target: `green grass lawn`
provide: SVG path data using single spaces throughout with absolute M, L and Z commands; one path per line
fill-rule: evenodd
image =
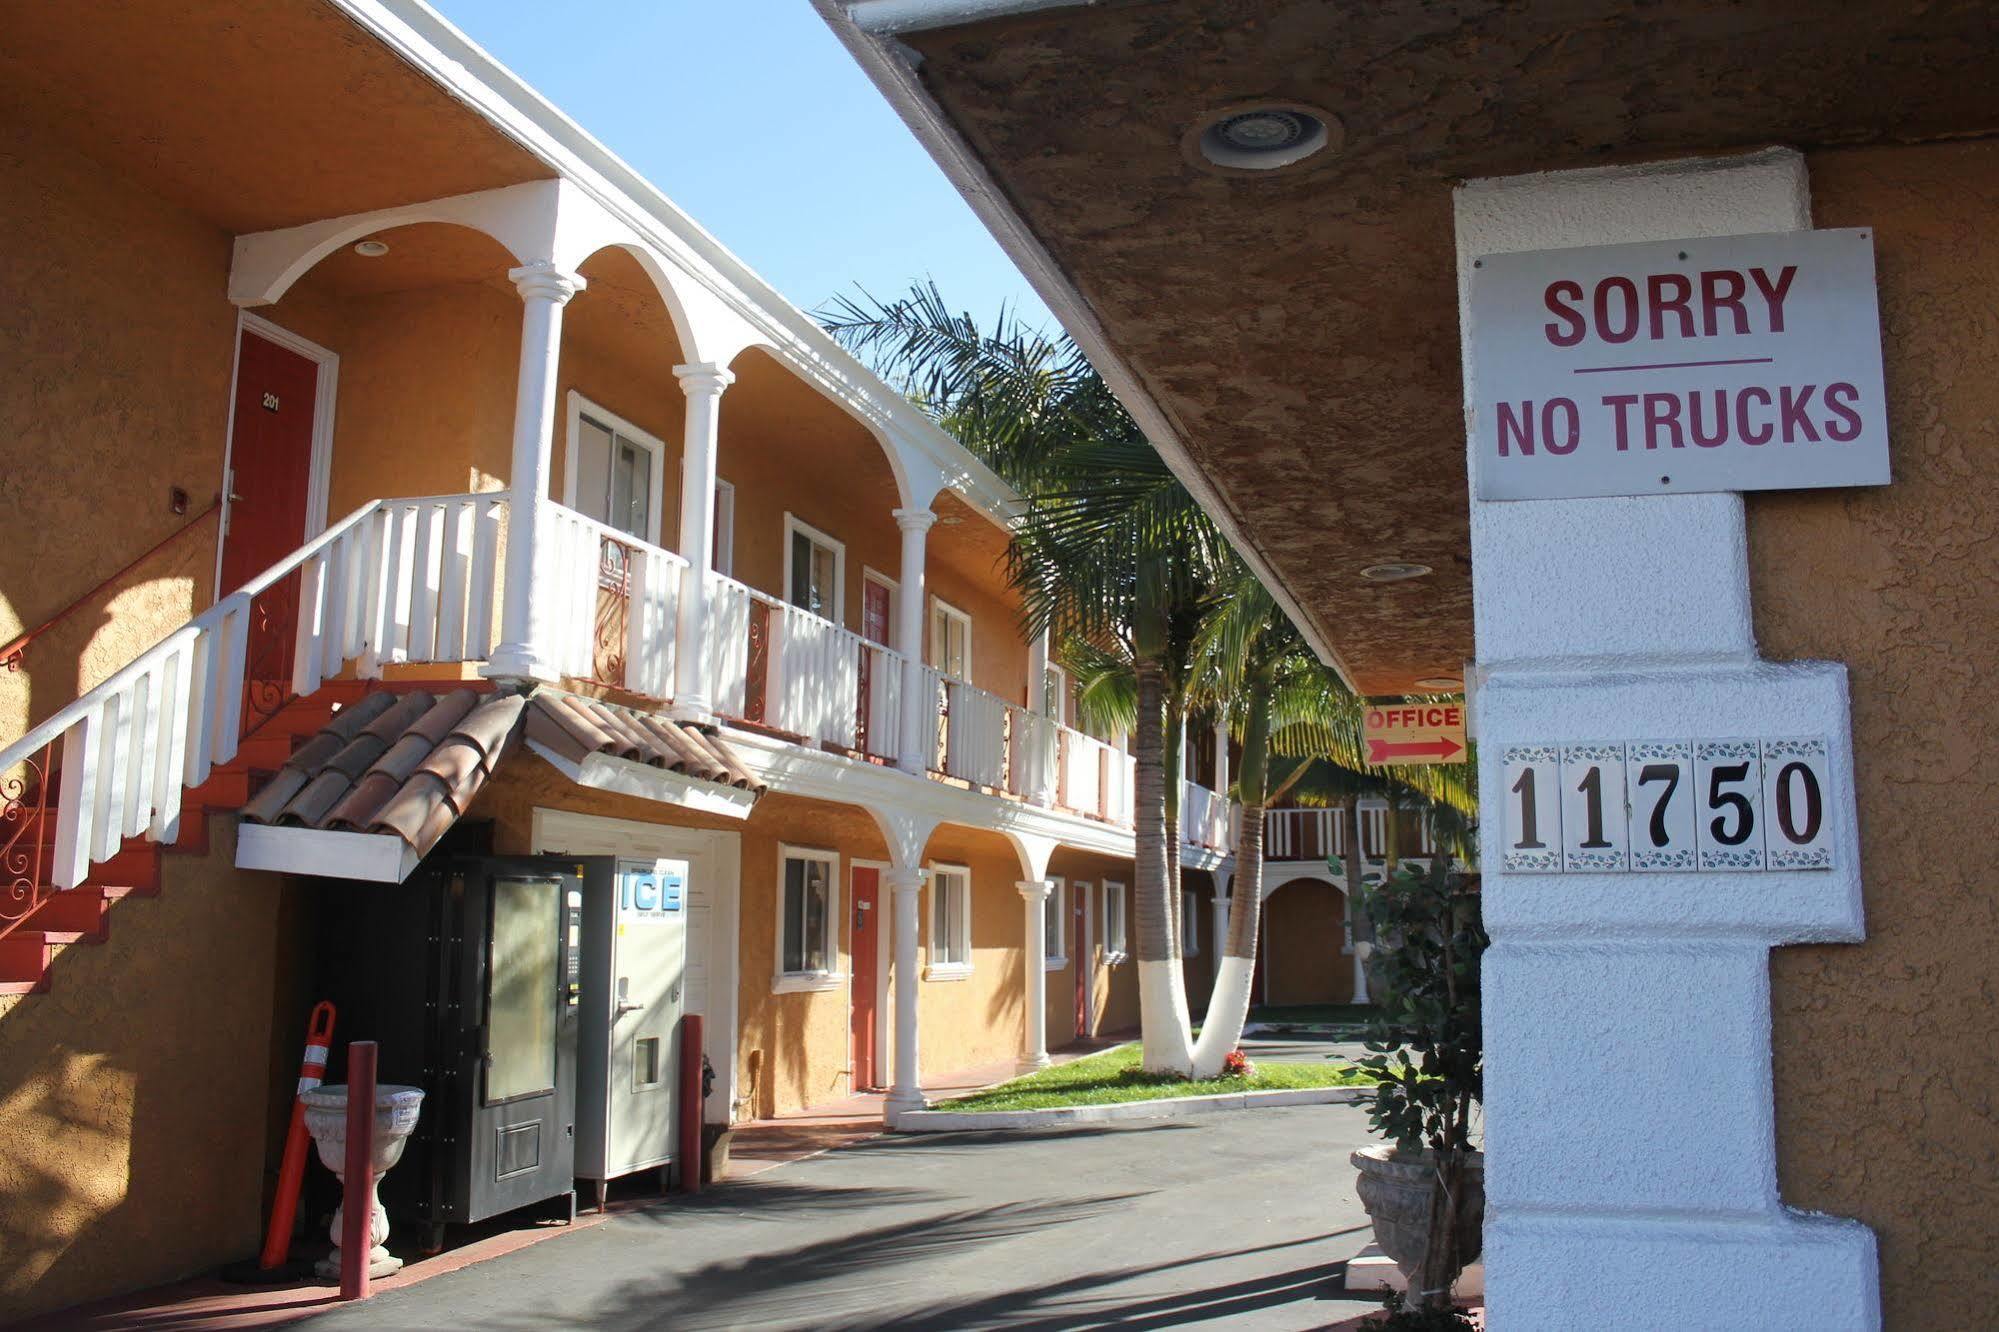
M 1373 1085 L 1373 1079 L 1349 1063 L 1333 1060 L 1297 1063 L 1255 1061 L 1254 1076 L 1197 1081 L 1143 1073 L 1139 1068 L 1142 1047 L 1133 1043 L 1041 1071 L 962 1098 L 940 1103 L 933 1109 L 949 1111 L 990 1111 L 1040 1109 L 1231 1093 L 1241 1091 Z

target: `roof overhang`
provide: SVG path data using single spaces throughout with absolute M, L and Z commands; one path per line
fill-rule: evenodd
M 526 746 L 577 785 L 631 796 L 741 820 L 748 818 L 757 800 L 756 793 L 684 776 L 648 764 L 606 754 L 591 753 L 576 761 L 531 738 Z
M 1053 7 L 957 0 L 815 0 L 815 4 L 1251 565 L 1271 584 L 1312 645 L 1364 693 L 1400 693 L 1427 676 L 1456 676 L 1473 652 L 1452 191 L 1466 179 L 1790 145 L 1805 150 L 1988 134 L 1999 121 L 1999 82 L 1990 79 L 1990 6 L 1963 0 L 1920 8 L 1882 0 L 1838 6 L 1601 0 L 1555 7 L 1397 0 L 1362 7 L 1305 0 L 1111 0 Z M 1190 161 L 1182 141 L 1218 110 L 1260 98 L 1331 109 L 1343 142 L 1296 168 L 1255 177 L 1215 175 Z M 1360 570 L 1390 560 L 1429 564 L 1435 573 L 1408 583 L 1369 584 Z

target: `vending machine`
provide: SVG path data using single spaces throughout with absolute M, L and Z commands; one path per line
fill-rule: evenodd
M 679 859 L 620 859 L 606 872 L 585 873 L 580 947 L 581 975 L 575 1175 L 593 1182 L 600 1205 L 609 1181 L 644 1170 L 661 1169 L 663 1187 L 671 1170 L 679 1168 L 677 1126 L 681 1103 L 680 1048 L 686 974 L 689 862 Z M 605 862 L 591 857 L 583 862 L 594 870 Z

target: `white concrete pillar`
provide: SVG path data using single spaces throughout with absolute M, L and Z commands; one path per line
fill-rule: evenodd
M 548 638 L 546 597 L 537 593 L 536 578 L 548 500 L 563 308 L 586 285 L 584 279 L 542 260 L 509 270 L 524 305 L 514 426 L 500 640 L 491 653 L 483 674 L 504 681 L 554 681 L 559 675 Z
M 1220 967 L 1220 960 L 1225 950 L 1229 931 L 1230 889 L 1234 871 L 1232 865 L 1218 868 L 1210 872 L 1215 888 L 1212 904 L 1213 917 L 1215 966 Z
M 1366 1004 L 1371 1002 L 1366 965 L 1366 960 L 1371 949 L 1370 945 L 1354 938 L 1352 910 L 1354 898 L 1350 896 L 1348 903 L 1349 919 L 1347 929 L 1353 960 L 1353 1004 Z
M 1755 650 L 1741 497 L 1693 493 L 1471 504 L 1484 915 L 1493 942 L 1484 965 L 1487 1322 L 1494 1327 L 1694 1326 L 1715 1321 L 1715 1292 L 1727 1291 L 1731 1326 L 1874 1328 L 1880 1323 L 1875 1237 L 1862 1224 L 1788 1210 L 1779 1195 L 1772 1095 L 1769 948 L 1789 942 L 1858 941 L 1862 927 L 1845 669 L 1833 663 L 1763 663 Z M 1823 735 L 1835 765 L 1826 815 L 1836 845 L 1833 868 L 1815 871 L 1560 872 L 1545 850 L 1512 844 L 1507 764 L 1544 765 L 1565 745 Z M 1467 301 L 1481 260 L 1500 253 L 1788 231 L 1812 225 L 1804 159 L 1792 152 L 1473 181 L 1457 191 L 1456 220 L 1461 301 Z M 1465 305 L 1467 402 L 1482 401 L 1476 324 Z M 1479 418 L 1467 411 L 1473 451 L 1485 448 Z
M 884 1107 L 889 1115 L 923 1108 L 926 1103 L 920 1084 L 918 1017 L 921 980 L 918 949 L 921 893 L 928 872 L 919 867 L 897 865 L 884 872 L 892 897 L 894 1034 L 892 1082 Z
M 1049 633 L 1045 629 L 1029 639 L 1027 711 L 1037 719 L 1031 726 L 1030 734 L 1038 738 L 1026 746 L 1024 753 L 1026 779 L 1023 793 L 1030 802 L 1043 807 L 1051 806 L 1055 797 L 1057 740 L 1047 694 L 1048 665 L 1050 652 Z
M 1046 911 L 1052 888 L 1048 879 L 1019 881 L 1017 886 L 1023 898 L 1025 939 L 1024 956 L 1024 1036 L 1019 1071 L 1025 1073 L 1048 1067 L 1050 1062 L 1046 1045 Z
M 713 682 L 708 678 L 707 593 L 713 562 L 719 406 L 721 395 L 736 378 L 730 370 L 711 363 L 689 363 L 673 368 L 687 401 L 683 438 L 679 553 L 687 562 L 677 609 L 675 691 L 672 715 L 681 720 L 706 721 L 713 715 Z
M 1214 748 L 1216 791 L 1226 794 L 1231 781 L 1228 725 L 1224 714 L 1219 711 L 1213 729 L 1212 738 Z
M 920 775 L 927 771 L 934 754 L 936 732 L 935 699 L 928 696 L 922 684 L 927 599 L 925 589 L 926 534 L 935 521 L 935 513 L 923 508 L 898 508 L 893 512 L 901 533 L 901 558 L 898 613 L 894 647 L 904 658 L 900 769 Z

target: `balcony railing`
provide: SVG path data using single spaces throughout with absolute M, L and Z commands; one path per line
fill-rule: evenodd
M 555 666 L 566 676 L 593 681 L 657 699 L 669 699 L 674 691 L 678 602 L 686 561 L 679 556 L 558 504 L 547 505 L 543 552 L 536 574 L 537 593 L 552 610 Z
M 1181 809 L 1181 841 L 1187 845 L 1201 847 L 1225 854 L 1233 852 L 1235 847 L 1234 807 L 1227 798 L 1195 782 L 1184 782 Z

